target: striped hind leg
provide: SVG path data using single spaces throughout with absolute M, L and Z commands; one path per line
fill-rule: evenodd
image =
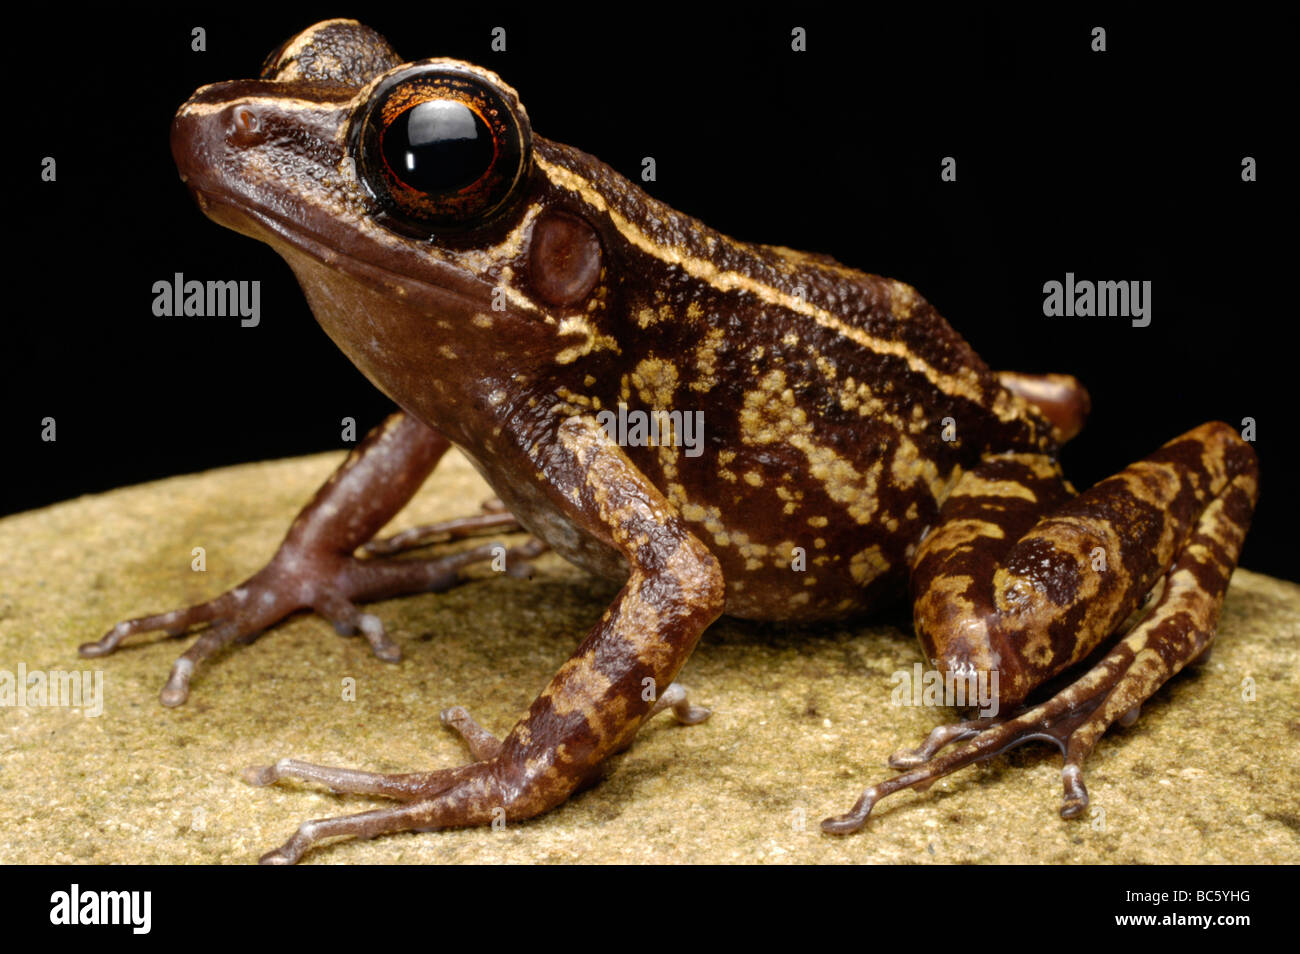
M 934 733 L 921 748 L 890 760 L 903 773 L 867 788 L 849 813 L 823 821 L 824 831 L 843 834 L 861 827 L 878 799 L 905 788 L 923 788 L 946 774 L 1031 740 L 1053 741 L 1064 752 L 1062 817 L 1076 817 L 1089 805 L 1082 765 L 1103 733 L 1116 721 L 1130 725 L 1145 701 L 1176 673 L 1208 650 L 1257 497 L 1257 465 L 1253 451 L 1227 425 L 1211 423 L 1190 432 L 1075 498 L 1046 462 L 992 458 L 960 481 L 944 511 L 945 520 L 921 547 L 916 561 L 918 634 L 933 664 L 942 668 L 998 671 L 1002 709 L 1014 709 L 1036 686 L 1086 657 L 1130 615 L 1163 576 L 1164 591 L 1145 617 L 1080 678 L 1046 701 L 1014 712 L 1009 718 L 977 720 Z M 1045 497 L 1054 501 L 1028 532 L 1019 532 Z M 1027 479 L 1015 480 L 1015 468 L 1027 469 Z

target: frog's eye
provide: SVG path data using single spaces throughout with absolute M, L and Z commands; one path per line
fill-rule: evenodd
M 508 95 L 484 78 L 461 66 L 439 63 L 397 73 L 376 87 L 353 130 L 352 145 L 363 181 L 384 216 L 418 233 L 457 231 L 481 226 L 505 211 L 523 180 L 529 157 L 530 134 L 526 119 Z

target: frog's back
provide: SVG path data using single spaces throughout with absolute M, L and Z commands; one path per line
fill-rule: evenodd
M 575 193 L 606 227 L 614 283 L 612 300 L 601 303 L 613 340 L 628 343 L 637 358 L 654 351 L 683 357 L 692 353 L 704 370 L 720 349 L 709 342 L 724 337 L 726 351 L 742 351 L 762 367 L 775 368 L 792 362 L 804 391 L 824 390 L 836 403 L 851 378 L 859 398 L 849 410 L 891 410 L 902 417 L 908 430 L 920 429 L 910 418 L 919 402 L 928 422 L 932 406 L 964 427 L 957 444 L 1010 449 L 1042 449 L 1047 442 L 1041 419 L 1022 401 L 1002 388 L 996 376 L 957 332 L 910 285 L 845 266 L 827 255 L 735 240 L 657 200 L 595 158 L 567 146 L 539 140 L 537 163 L 550 182 Z M 698 393 L 712 389 L 706 373 L 691 382 Z
M 680 424 L 700 423 L 699 446 L 650 446 L 630 440 L 626 451 L 722 560 L 728 583 L 728 611 L 745 617 L 831 617 L 868 608 L 904 581 L 910 556 L 956 476 L 985 450 L 1043 449 L 1051 442 L 1043 423 L 1022 400 L 1006 391 L 960 335 L 909 285 L 846 267 L 826 256 L 737 241 L 655 200 L 594 159 L 567 147 L 543 142 L 536 153 L 540 172 L 584 204 L 583 215 L 602 229 L 611 281 L 593 317 L 614 348 L 593 350 L 576 363 L 566 397 L 579 407 L 623 408 L 631 419 L 655 411 L 678 411 Z

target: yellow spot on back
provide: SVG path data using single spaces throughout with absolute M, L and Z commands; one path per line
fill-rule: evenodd
M 856 554 L 850 560 L 850 572 L 854 580 L 860 585 L 865 585 L 889 569 L 891 564 L 884 556 L 879 545 L 874 545 Z
M 884 461 L 875 460 L 864 473 L 829 446 L 821 445 L 814 439 L 815 429 L 804 414 L 798 414 L 792 389 L 787 387 L 784 372 L 777 368 L 764 376 L 756 389 L 745 393 L 740 414 L 741 438 L 748 444 L 786 443 L 803 452 L 809 463 L 808 474 L 817 480 L 831 499 L 844 506 L 850 517 L 860 524 L 869 523 L 878 505 L 876 492 Z

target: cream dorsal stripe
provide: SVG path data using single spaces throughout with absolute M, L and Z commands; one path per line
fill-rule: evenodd
M 683 254 L 679 249 L 658 244 L 609 205 L 601 194 L 582 176 L 535 155 L 534 162 L 553 184 L 578 194 L 587 204 L 609 216 L 611 222 L 630 243 L 655 258 L 679 266 L 690 275 L 724 291 L 748 291 L 763 300 L 800 314 L 877 354 L 894 356 L 903 359 L 911 370 L 922 375 L 937 388 L 948 394 L 978 402 L 984 398 L 980 388 L 968 379 L 940 372 L 915 355 L 902 343 L 879 338 L 845 323 L 833 314 L 807 301 L 737 272 L 722 270 L 708 260 Z M 1014 408 L 1000 402 L 996 412 L 1001 420 L 1012 420 L 1016 416 Z

